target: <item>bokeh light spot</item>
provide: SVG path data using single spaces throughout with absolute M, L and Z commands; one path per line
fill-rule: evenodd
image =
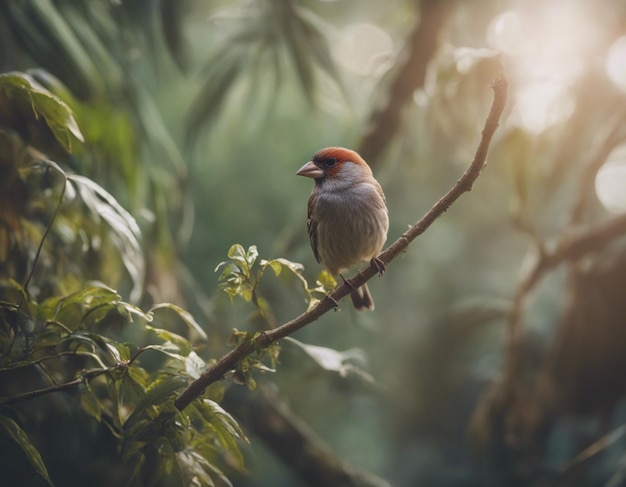
M 605 67 L 610 80 L 622 91 L 626 92 L 626 36 L 623 36 L 613 43 L 610 48 L 606 60 Z
M 595 180 L 595 186 L 596 194 L 602 205 L 609 211 L 619 213 L 626 211 L 626 145 L 622 145 L 614 150 L 609 156 L 603 167 L 599 170 Z
M 565 121 L 571 116 L 575 108 L 575 102 L 563 84 L 548 82 L 536 82 L 520 89 L 517 97 L 516 114 L 516 124 L 527 131 L 538 134 L 548 128 Z
M 516 101 L 516 122 L 519 127 L 536 134 L 569 119 L 575 108 L 575 100 L 570 91 L 593 60 L 597 59 L 603 31 L 597 21 L 594 10 L 586 3 L 567 0 L 555 0 L 551 2 L 530 2 L 520 4 L 518 9 L 502 13 L 493 19 L 487 31 L 487 40 L 489 45 L 503 53 L 506 67 L 514 84 L 512 96 Z M 621 66 L 626 78 L 626 60 L 622 59 Z

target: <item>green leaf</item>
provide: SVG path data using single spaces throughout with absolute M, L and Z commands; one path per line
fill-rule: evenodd
M 92 390 L 90 386 L 88 381 L 84 381 L 82 392 L 80 396 L 80 402 L 83 409 L 88 414 L 93 417 L 99 422 L 101 421 L 101 408 L 99 400 Z
M 23 450 L 31 464 L 40 476 L 45 479 L 48 484 L 52 486 L 54 485 L 50 478 L 47 470 L 39 452 L 31 442 L 26 434 L 14 420 L 5 416 L 0 416 L 0 425 L 7 433 Z
M 103 319 L 118 303 L 121 297 L 113 290 L 105 287 L 95 286 L 91 286 L 74 293 L 64 296 L 56 296 L 48 299 L 41 303 L 38 308 L 39 314 L 42 320 L 60 322 L 68 328 L 73 330 L 95 324 Z
M 206 463 L 202 463 L 211 476 L 211 480 L 215 483 L 208 486 L 211 487 L 211 485 L 215 485 L 215 487 L 233 487 L 233 485 L 220 469 L 219 469 L 214 465 L 208 461 L 204 462 Z
M 127 431 L 141 419 L 146 411 L 157 406 L 162 406 L 176 392 L 188 384 L 188 378 L 180 375 L 168 377 L 161 382 L 153 386 L 147 393 L 137 404 L 132 412 L 129 416 L 124 424 L 124 429 Z
M 171 342 L 167 342 L 162 345 L 149 345 L 143 348 L 145 350 L 153 350 L 179 362 L 180 366 L 180 371 L 188 374 L 193 379 L 197 379 L 206 368 L 206 362 L 199 357 L 196 353 L 192 351 L 186 356 L 182 355 L 178 347 Z
M 136 306 L 126 302 L 121 301 L 117 304 L 118 310 L 125 313 L 127 317 L 128 321 L 133 322 L 132 315 L 135 315 L 143 319 L 147 322 L 151 322 L 153 319 L 153 315 L 149 312 L 147 313 L 142 310 Z
M 186 373 L 193 379 L 199 378 L 202 373 L 206 368 L 206 362 L 199 356 L 193 351 L 185 358 Z
M 146 329 L 155 333 L 159 338 L 163 339 L 166 343 L 170 342 L 178 348 L 180 354 L 187 356 L 191 351 L 191 343 L 185 338 L 177 334 L 164 329 L 158 328 L 153 327 L 149 325 L 146 325 Z
M 70 351 L 79 355 L 83 354 L 88 355 L 94 359 L 101 368 L 106 368 L 108 364 L 114 365 L 115 363 L 105 347 L 104 350 L 94 339 L 90 334 L 75 333 L 65 337 L 58 341 L 55 348 L 57 352 L 66 352 Z
M 211 463 L 201 455 L 192 449 L 185 449 L 176 453 L 176 458 L 181 468 L 181 471 L 187 475 L 186 484 L 191 486 L 216 487 L 210 474 L 207 470 Z
M 282 270 L 283 266 L 279 261 L 275 260 L 270 260 L 272 261 L 261 261 L 261 266 L 269 265 L 272 270 L 273 270 L 275 275 L 278 277 L 280 274 Z
M 326 292 L 330 291 L 336 287 L 337 283 L 333 276 L 328 271 L 324 270 L 319 273 L 317 278 L 317 282 Z
M 325 370 L 339 373 L 340 376 L 345 377 L 356 371 L 361 376 L 365 375 L 370 376 L 366 372 L 354 365 L 354 362 L 360 363 L 364 363 L 366 360 L 365 354 L 363 350 L 356 348 L 349 349 L 341 352 L 330 348 L 307 344 L 294 339 L 290 337 L 286 337 L 284 341 L 292 343 L 302 350 L 322 368 Z
M 304 266 L 299 263 L 293 262 L 283 258 L 277 258 L 270 260 L 263 260 L 260 262 L 262 270 L 259 273 L 257 280 L 259 279 L 266 268 L 269 266 L 278 278 L 284 270 L 290 271 L 291 275 L 298 279 L 306 294 L 310 294 L 308 286 L 308 283 L 302 273 Z
M 105 363 L 114 366 L 122 362 L 128 361 L 130 357 L 130 353 L 128 346 L 105 337 L 96 333 L 86 332 L 78 332 L 67 336 L 60 341 L 56 347 L 57 351 L 74 351 L 78 352 L 82 346 L 89 352 L 91 357 L 97 360 L 102 368 L 106 368 Z
M 84 138 L 70 108 L 58 97 L 38 83 L 33 77 L 28 74 L 19 72 L 11 72 L 4 74 L 0 74 L 0 88 L 4 88 L 10 96 L 14 96 L 30 105 L 36 118 L 43 117 L 55 137 L 67 151 L 71 152 L 72 136 L 84 143 Z
M 231 260 L 238 264 L 238 266 L 247 277 L 249 274 L 249 268 L 246 253 L 242 245 L 238 244 L 233 244 L 230 248 L 227 255 Z
M 213 403 L 213 406 L 220 409 L 224 414 L 214 414 L 213 419 L 210 424 L 216 436 L 216 440 L 221 447 L 228 455 L 230 460 L 238 469 L 243 470 L 244 464 L 243 456 L 237 443 L 238 438 L 248 441 L 243 432 L 234 419 L 219 407 L 218 403 Z M 223 415 L 228 415 L 228 419 Z
M 270 260 L 261 260 L 261 267 L 269 266 L 274 272 L 277 277 L 281 274 L 282 270 L 285 268 L 292 272 L 295 276 L 301 277 L 301 273 L 304 269 L 303 265 L 299 263 L 293 262 L 283 258 L 278 258 Z
M 152 379 L 149 373 L 144 369 L 135 365 L 131 365 L 128 369 L 128 378 L 136 384 L 141 387 L 145 390 L 152 383 Z
M 253 266 L 258 256 L 258 251 L 256 246 L 255 245 L 251 245 L 246 253 L 246 261 L 250 269 Z
M 121 363 L 126 362 L 130 359 L 130 351 L 128 346 L 122 343 L 103 337 L 106 347 L 110 354 L 113 356 L 117 363 Z
M 140 242 L 141 232 L 138 225 L 132 215 L 124 209 L 110 193 L 90 179 L 79 175 L 68 175 L 67 180 L 75 184 L 82 199 L 85 204 L 96 218 L 100 218 L 106 222 L 111 229 L 110 236 L 121 254 L 122 260 L 133 282 L 133 288 L 131 292 L 131 301 L 138 301 L 143 291 L 145 272 L 145 261 Z
M 232 262 L 228 261 L 222 261 L 215 268 L 214 272 L 218 272 L 221 269 L 223 269 L 218 279 L 221 281 L 226 280 L 229 275 L 235 273 L 239 272 L 239 267 Z
M 209 399 L 204 398 L 200 401 L 194 402 L 190 413 L 192 416 L 202 420 L 197 429 L 202 435 L 207 428 L 215 437 L 214 439 L 228 457 L 232 464 L 239 469 L 243 469 L 244 461 L 237 441 L 239 440 L 250 443 L 244 432 L 235 419 L 216 402 Z
M 178 314 L 183 321 L 204 340 L 208 339 L 208 337 L 200 325 L 196 321 L 192 315 L 192 314 L 180 307 L 174 304 L 168 303 L 161 303 L 151 308 L 150 313 L 162 309 L 168 309 L 173 311 Z

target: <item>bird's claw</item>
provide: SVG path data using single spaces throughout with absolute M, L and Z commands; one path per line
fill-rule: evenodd
M 373 257 L 370 262 L 371 265 L 375 267 L 377 271 L 379 276 L 382 277 L 386 269 L 386 265 L 385 264 L 382 260 L 377 257 Z
M 355 290 L 355 288 L 351 283 L 351 282 L 344 277 L 340 272 L 339 275 L 343 281 L 343 283 L 347 286 L 352 290 Z

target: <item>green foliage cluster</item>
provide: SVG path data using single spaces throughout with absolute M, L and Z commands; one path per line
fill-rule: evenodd
M 69 173 L 7 128 L 0 129 L 0 143 L 4 148 L 2 159 L 5 189 L 0 234 L 2 245 L 0 288 L 0 426 L 5 436 L 20 446 L 35 472 L 53 486 L 53 478 L 34 441 L 37 410 L 54 410 L 58 416 L 73 417 L 78 409 L 77 428 L 89 423 L 78 419 L 83 415 L 106 427 L 115 446 L 108 454 L 124 465 L 126 485 L 231 485 L 220 469 L 219 463 L 238 469 L 244 468 L 239 442 L 247 439 L 235 419 L 218 405 L 224 388 L 214 387 L 182 413 L 172 405 L 177 392 L 207 366 L 194 349 L 208 337 L 190 313 L 171 303 L 155 304 L 147 312 L 121 298 L 120 294 L 97 279 L 104 275 L 109 282 L 120 283 L 124 278 L 104 269 L 124 268 L 131 284 L 131 300 L 141 298 L 145 272 L 140 230 L 134 218 L 106 190 L 85 176 Z M 30 109 L 35 122 L 41 117 L 63 150 L 68 151 L 83 137 L 70 108 L 25 72 L 0 75 L 0 98 L 6 103 L 16 103 L 25 115 Z M 62 449 L 59 438 L 37 438 L 47 448 Z M 185 325 L 182 334 L 173 331 L 176 320 Z M 104 474 L 100 485 L 111 485 L 115 480 Z M 18 468 L 12 481 L 21 483 L 25 481 Z M 61 484 L 70 485 L 63 475 L 56 472 Z M 13 474 L 3 473 L 5 481 Z
M 283 258 L 268 259 L 258 259 L 258 249 L 253 245 L 246 250 L 239 244 L 234 244 L 228 251 L 229 260 L 221 262 L 216 268 L 216 272 L 222 271 L 219 277 L 219 288 L 232 299 L 238 297 L 254 305 L 254 312 L 247 318 L 250 322 L 259 324 L 262 328 L 269 329 L 277 325 L 268 300 L 259 293 L 260 281 L 269 267 L 277 278 L 286 272 L 302 286 L 310 310 L 320 299 L 336 286 L 334 278 L 324 269 L 318 276 L 315 287 L 311 288 L 302 274 L 303 266 Z M 255 347 L 255 353 L 243 358 L 232 373 L 232 380 L 236 383 L 247 385 L 251 389 L 256 388 L 257 383 L 253 376 L 253 371 L 267 371 L 274 372 L 280 351 L 278 343 L 274 343 L 268 347 Z M 232 344 L 237 345 L 245 341 L 255 342 L 260 333 L 235 330 L 231 339 Z M 307 354 L 316 360 L 319 355 L 316 350 L 324 347 L 316 347 L 291 339 L 296 344 Z M 320 366 L 328 370 L 336 370 L 336 364 L 330 365 L 331 360 L 319 360 Z M 263 359 L 269 360 L 271 367 L 264 366 Z M 328 348 L 330 355 L 339 353 Z
M 269 303 L 257 292 L 261 280 L 266 270 L 271 269 L 276 277 L 280 276 L 283 272 L 289 272 L 291 276 L 295 277 L 304 290 L 309 310 L 319 301 L 319 296 L 323 296 L 336 286 L 336 280 L 325 270 L 319 273 L 315 288 L 310 288 L 302 273 L 304 269 L 303 264 L 292 262 L 284 258 L 266 259 L 260 259 L 257 263 L 258 253 L 256 246 L 252 245 L 246 250 L 239 244 L 234 244 L 229 250 L 227 255 L 230 260 L 219 263 L 214 272 L 222 271 L 219 277 L 219 286 L 231 299 L 237 296 L 242 298 L 247 302 L 252 302 L 256 308 L 258 314 L 265 320 L 270 321 Z

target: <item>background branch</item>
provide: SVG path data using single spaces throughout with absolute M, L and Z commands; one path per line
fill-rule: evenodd
M 565 261 L 576 259 L 589 252 L 601 250 L 614 239 L 626 233 L 626 215 L 620 215 L 607 221 L 581 232 L 563 234 L 558 242 L 552 246 L 553 250 L 546 250 L 548 246 L 543 245 L 536 251 L 537 255 L 533 264 L 518 284 L 509 315 L 507 352 L 506 356 L 505 377 L 513 377 L 521 363 L 520 351 L 522 340 L 522 318 L 529 296 L 547 273 Z
M 516 289 L 508 319 L 508 327 L 507 350 L 504 369 L 506 377 L 513 377 L 518 370 L 521 361 L 520 352 L 523 335 L 522 317 L 530 295 L 546 273 L 564 261 L 574 259 L 593 249 L 602 247 L 618 236 L 626 232 L 626 218 L 622 215 L 595 227 L 574 234 L 563 231 L 552 251 L 548 251 L 545 244 L 535 230 L 526 225 L 522 225 L 533 240 L 535 256 L 533 265 L 521 279 Z M 589 201 L 593 194 L 595 176 L 615 147 L 624 140 L 623 128 L 626 120 L 626 109 L 622 108 L 614 117 L 607 131 L 595 148 L 590 159 L 583 169 L 579 179 L 578 197 L 573 201 L 567 228 L 573 228 L 581 224 L 585 209 L 589 207 Z
M 273 330 L 261 332 L 254 337 L 243 342 L 220 359 L 187 387 L 175 401 L 175 406 L 182 411 L 189 403 L 202 394 L 206 387 L 220 379 L 237 365 L 242 359 L 256 351 L 266 348 L 273 343 L 293 333 L 308 324 L 316 320 L 335 306 L 335 302 L 349 294 L 354 287 L 359 287 L 374 276 L 377 271 L 373 266 L 367 266 L 346 283 L 336 288 L 313 308 L 290 321 Z M 448 192 L 416 223 L 377 257 L 387 264 L 404 251 L 413 240 L 420 235 L 463 194 L 471 190 L 474 183 L 485 165 L 489 146 L 496 129 L 506 103 L 508 87 L 508 82 L 505 76 L 501 75 L 492 84 L 494 96 L 491 108 L 483 129 L 481 139 L 473 161 L 465 172 Z
M 321 440 L 303 420 L 299 419 L 283 400 L 269 387 L 261 387 L 250 393 L 239 388 L 231 389 L 235 394 L 226 397 L 225 405 L 239 420 L 250 426 L 250 431 L 258 437 L 287 465 L 302 478 L 308 486 L 356 487 L 391 487 L 388 482 L 366 471 L 357 468 L 338 457 L 325 442 Z
M 383 152 L 389 145 L 393 137 L 397 135 L 401 121 L 402 111 L 407 105 L 415 90 L 423 86 L 426 78 L 427 67 L 437 48 L 439 35 L 446 19 L 451 9 L 451 2 L 438 0 L 421 0 L 420 5 L 420 19 L 412 33 L 407 47 L 408 51 L 404 63 L 399 69 L 392 82 L 388 94 L 388 101 L 383 108 L 373 112 L 367 125 L 366 131 L 356 150 L 371 165 L 375 165 Z

